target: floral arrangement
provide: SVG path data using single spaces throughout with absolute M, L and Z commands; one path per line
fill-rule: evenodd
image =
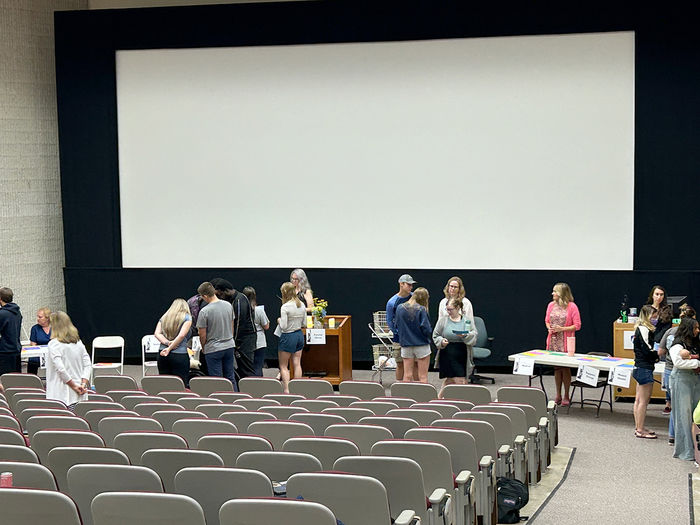
M 327 313 L 326 309 L 329 303 L 326 300 L 318 298 L 313 298 L 314 304 L 311 312 L 314 317 L 320 320 L 322 320 L 326 317 Z

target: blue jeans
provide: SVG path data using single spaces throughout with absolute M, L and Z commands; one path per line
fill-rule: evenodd
M 694 371 L 674 369 L 670 377 L 670 384 L 672 392 L 672 412 L 671 416 L 674 420 L 675 440 L 674 457 L 690 461 L 694 460 L 695 447 L 692 434 L 693 416 L 693 411 L 700 400 L 700 380 Z
M 667 402 L 671 404 L 671 393 L 669 381 L 672 370 L 665 369 L 662 377 L 662 387 L 664 388 Z M 672 411 L 669 415 L 669 438 L 675 438 L 674 425 Z
M 234 375 L 234 347 L 228 349 L 206 354 L 205 355 L 209 376 L 222 377 L 229 379 L 232 383 L 235 391 L 238 391 L 237 384 Z

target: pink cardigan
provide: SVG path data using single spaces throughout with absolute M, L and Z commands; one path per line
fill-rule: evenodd
M 581 321 L 578 308 L 574 302 L 569 302 L 566 309 L 566 317 L 565 326 L 575 326 L 575 331 L 581 330 Z M 545 319 L 545 323 L 550 323 L 550 316 L 555 303 L 553 301 L 549 303 L 546 312 Z M 567 341 L 568 337 L 574 337 L 574 334 L 570 335 L 570 332 L 566 332 L 564 339 L 564 351 L 567 351 Z M 546 344 L 546 349 L 549 349 L 551 337 L 551 333 L 548 333 Z

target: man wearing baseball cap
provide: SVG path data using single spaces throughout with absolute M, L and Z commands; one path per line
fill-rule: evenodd
M 409 300 L 412 294 L 413 285 L 417 282 L 408 274 L 402 274 L 398 280 L 399 286 L 399 291 L 388 300 L 386 307 L 386 315 L 387 325 L 394 335 L 392 339 L 392 356 L 397 362 L 396 375 L 397 381 L 403 380 L 403 361 L 401 357 L 400 344 L 394 321 L 396 310 L 399 305 Z M 418 381 L 417 370 L 417 366 L 414 370 L 414 380 Z

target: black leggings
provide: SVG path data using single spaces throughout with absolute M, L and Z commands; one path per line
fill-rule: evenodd
M 179 376 L 183 381 L 186 387 L 189 387 L 189 377 L 190 361 L 188 353 L 170 353 L 166 356 L 159 355 L 157 361 L 159 374 L 164 375 L 172 375 Z

